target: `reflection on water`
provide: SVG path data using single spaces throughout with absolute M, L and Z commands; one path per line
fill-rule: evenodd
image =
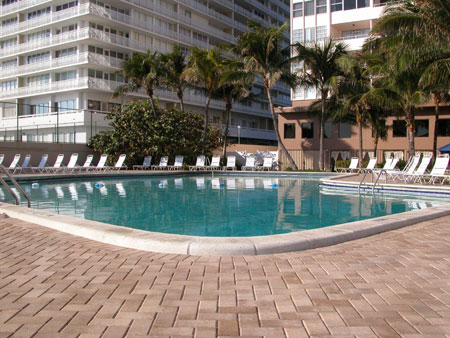
M 106 179 L 99 181 L 92 180 L 74 181 L 59 181 L 55 183 L 24 184 L 24 189 L 30 194 L 33 207 L 108 223 L 152 231 L 192 235 L 215 236 L 254 236 L 283 233 L 321 227 L 434 206 L 450 202 L 443 199 L 429 199 L 400 196 L 360 195 L 355 193 L 330 191 L 320 189 L 318 180 L 308 180 L 284 178 L 218 177 L 195 176 L 197 177 Z M 12 199 L 7 190 L 0 188 L 0 199 L 12 203 Z

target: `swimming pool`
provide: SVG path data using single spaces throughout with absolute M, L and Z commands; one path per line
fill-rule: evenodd
M 449 203 L 449 199 L 416 197 L 412 196 L 360 195 L 349 192 L 338 193 L 319 188 L 319 178 L 304 177 L 299 178 L 268 176 L 207 176 L 138 177 L 90 178 L 34 182 L 23 182 L 22 186 L 30 194 L 33 208 L 43 209 L 65 215 L 70 215 L 101 222 L 154 232 L 198 236 L 223 237 L 242 237 L 272 235 L 321 228 L 329 226 L 441 205 Z M 5 190 L 0 188 L 0 200 L 12 202 Z

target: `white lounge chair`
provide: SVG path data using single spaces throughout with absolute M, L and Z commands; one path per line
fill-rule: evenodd
M 225 171 L 230 169 L 234 171 L 235 169 L 236 171 L 236 157 L 234 156 L 228 156 L 227 158 L 227 162 L 226 166 L 223 167 L 224 172 Z
M 421 155 L 419 154 L 420 155 L 416 155 L 410 159 L 405 167 L 402 171 L 389 171 L 388 176 L 389 174 L 388 179 L 397 180 L 403 180 L 405 175 L 412 175 L 415 171 L 417 167 L 419 164 Z
M 106 165 L 105 170 L 114 170 L 121 171 L 119 170 L 124 169 L 126 170 L 128 168 L 125 164 L 124 166 L 124 162 L 126 158 L 126 154 L 121 154 L 118 159 L 114 165 L 115 166 L 107 166 Z
M 377 162 L 377 158 L 371 158 L 368 163 L 366 167 L 364 168 L 358 168 L 358 172 L 361 173 L 367 171 L 371 172 L 370 171 L 374 170 Z
M 210 166 L 207 166 L 206 169 L 211 170 L 220 170 L 220 156 L 213 156 L 211 162 Z
M 154 165 L 150 168 L 153 170 L 163 170 L 167 169 L 168 163 L 168 156 L 164 156 L 160 158 L 160 160 L 159 165 Z
M 32 167 L 30 168 L 31 172 L 42 172 L 42 171 L 46 166 L 48 158 L 48 154 L 43 154 L 39 163 L 37 167 Z
M 253 170 L 251 171 L 256 170 L 255 162 L 255 158 L 250 156 L 249 155 L 246 159 L 245 167 L 244 165 L 241 169 L 242 171 L 246 171 L 248 169 Z
M 74 172 L 72 171 L 76 168 L 78 159 L 78 153 L 72 153 L 71 158 L 70 156 L 69 162 L 66 167 L 62 167 L 58 169 L 55 170 L 55 172 L 57 172 L 61 171 L 62 173 L 67 172 Z
M 104 154 L 102 154 L 97 164 L 97 166 L 91 166 L 86 169 L 86 171 L 91 171 L 89 170 L 96 171 L 102 171 L 105 169 L 105 165 L 108 158 L 108 155 Z
M 354 171 L 358 171 L 359 170 L 358 168 L 359 158 L 357 157 L 352 157 L 351 160 L 350 164 L 348 168 L 336 168 L 337 173 L 338 172 L 341 172 L 350 173 Z
M 398 158 L 387 159 L 383 169 L 376 169 L 372 170 L 372 173 L 376 175 L 374 176 L 384 176 L 385 178 L 386 183 L 390 175 L 398 170 L 395 169 L 397 164 L 399 160 Z
M 13 170 L 13 174 L 18 173 L 22 173 L 24 170 L 29 169 L 29 164 L 31 159 L 31 155 L 29 154 L 28 153 L 25 157 L 23 162 L 22 165 L 17 167 Z
M 84 164 L 82 166 L 78 166 L 73 170 L 83 171 L 87 171 L 91 166 L 93 159 L 94 156 L 91 154 L 89 154 L 86 158 Z
M 7 167 L 8 172 L 12 173 L 14 172 L 21 157 L 21 155 L 20 154 L 16 154 L 10 164 L 9 167 Z
M 418 181 L 422 182 L 421 176 L 422 177 L 427 169 L 432 158 L 431 156 L 424 156 L 418 168 L 411 174 L 404 174 L 402 179 L 406 182 L 412 182 L 412 181 L 416 182 Z
M 189 169 L 190 170 L 200 170 L 205 169 L 205 161 L 206 159 L 204 155 L 201 155 L 197 156 L 196 164 L 194 166 L 190 166 Z
M 49 173 L 50 172 L 54 172 L 60 169 L 62 163 L 64 158 L 64 154 L 58 154 L 58 155 L 53 166 L 50 167 L 46 167 L 42 168 L 41 172 L 45 172 Z
M 450 176 L 445 174 L 446 171 L 448 166 L 449 161 L 449 157 L 448 153 L 443 155 L 439 155 L 436 159 L 436 161 L 430 173 L 431 174 L 424 174 L 420 177 L 425 183 L 429 184 L 433 184 L 440 180 L 440 183 L 443 184 L 445 180 L 450 178 Z
M 257 169 L 260 170 L 265 171 L 265 170 L 269 171 L 272 170 L 273 166 L 273 158 L 271 157 L 266 157 L 265 156 L 264 161 L 262 166 L 258 166 Z
M 152 156 L 146 156 L 143 161 L 142 165 L 135 165 L 133 166 L 133 170 L 143 170 L 150 169 L 151 165 Z
M 175 157 L 174 165 L 170 166 L 167 167 L 168 170 L 179 170 L 183 169 L 183 165 L 184 157 L 181 155 L 179 155 Z

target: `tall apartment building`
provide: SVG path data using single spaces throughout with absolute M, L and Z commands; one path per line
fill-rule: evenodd
M 133 97 L 145 97 L 144 92 L 130 93 L 127 97 L 113 98 L 112 91 L 125 80 L 117 72 L 132 53 L 149 51 L 168 52 L 175 43 L 188 50 L 193 47 L 209 48 L 216 45 L 235 42 L 235 37 L 247 30 L 246 23 L 250 20 L 256 20 L 268 25 L 280 25 L 289 18 L 289 3 L 284 0 L 67 0 L 2 0 L 0 36 L 0 83 L 0 140 L 14 141 L 86 143 L 91 136 L 108 127 L 104 112 L 111 111 Z M 239 137 L 242 142 L 269 144 L 276 141 L 271 116 L 267 102 L 262 99 L 246 104 L 235 104 L 232 114 L 230 136 Z M 195 90 L 189 90 L 185 95 L 186 110 L 202 112 L 204 105 L 204 96 Z M 275 103 L 283 107 L 290 104 L 289 90 L 281 85 L 274 89 Z M 211 103 L 211 120 L 219 123 L 224 120 L 224 105 L 220 100 Z M 173 92 L 159 89 L 155 92 L 162 105 L 168 105 L 178 100 Z M 262 85 L 255 84 L 254 92 L 262 92 Z
M 372 28 L 383 12 L 387 1 L 383 0 L 294 0 L 291 4 L 291 43 L 300 42 L 304 43 L 322 41 L 329 37 L 339 40 L 344 43 L 349 51 L 356 51 L 360 49 L 369 35 Z M 314 88 L 305 86 L 292 91 L 292 107 L 279 109 L 278 122 L 282 140 L 300 169 L 317 169 L 319 161 L 319 146 L 320 124 L 318 118 L 312 116 L 309 112 L 309 105 L 321 95 Z M 432 150 L 433 136 L 437 132 L 437 143 L 439 147 L 450 143 L 450 109 L 448 105 L 441 108 L 441 114 L 439 118 L 437 130 L 434 129 L 435 123 L 434 111 L 431 102 L 416 110 L 416 126 L 415 139 L 416 151 L 428 153 Z M 358 156 L 359 150 L 359 128 L 345 123 L 334 124 L 329 120 L 325 124 L 324 142 L 325 164 L 326 168 L 332 168 L 336 160 Z M 363 155 L 376 156 L 381 163 L 384 158 L 394 156 L 403 159 L 407 158 L 408 143 L 406 125 L 404 119 L 393 116 L 387 119 L 386 123 L 389 128 L 387 140 L 380 140 L 375 154 L 371 130 L 366 128 L 363 131 Z M 281 162 L 287 163 L 286 159 L 281 155 Z

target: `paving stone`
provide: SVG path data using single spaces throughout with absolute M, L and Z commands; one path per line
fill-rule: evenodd
M 305 337 L 309 336 L 358 337 L 443 337 L 450 335 L 450 216 L 334 246 L 299 252 L 258 256 L 232 257 L 191 256 L 139 251 L 103 244 L 10 218 L 0 218 L 0 336 L 71 337 L 222 337 Z

